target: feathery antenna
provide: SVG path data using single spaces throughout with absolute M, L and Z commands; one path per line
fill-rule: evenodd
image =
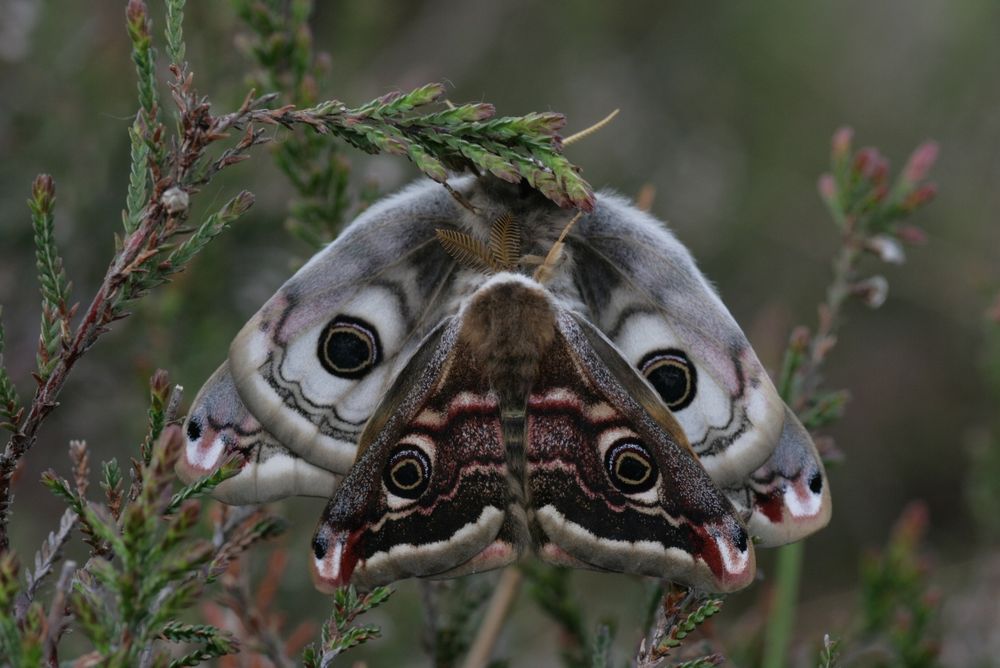
M 498 217 L 492 224 L 488 244 L 473 235 L 461 231 L 446 229 L 435 229 L 436 236 L 446 251 L 461 265 L 487 273 L 495 273 L 505 271 L 515 271 L 521 259 L 521 230 L 520 225 L 512 214 L 508 212 Z

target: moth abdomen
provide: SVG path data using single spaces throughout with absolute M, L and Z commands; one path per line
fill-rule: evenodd
M 507 460 L 507 477 L 512 501 L 515 505 L 523 506 L 525 502 L 524 484 L 525 464 L 524 438 L 525 420 L 525 408 L 521 406 L 516 408 L 503 408 L 501 412 L 501 427 L 504 439 L 504 444 Z

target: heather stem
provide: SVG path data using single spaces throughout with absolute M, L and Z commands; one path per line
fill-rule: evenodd
M 827 355 L 835 344 L 842 306 L 851 293 L 850 286 L 859 254 L 855 240 L 849 233 L 844 239 L 833 265 L 833 279 L 827 290 L 826 299 L 821 306 L 818 326 L 809 343 L 808 355 L 797 369 L 790 367 L 794 364 L 792 356 L 786 356 L 778 391 L 784 401 L 797 410 L 802 408 L 815 392 L 820 382 L 820 370 Z M 778 550 L 773 603 L 767 625 L 762 668 L 781 668 L 786 665 L 786 658 L 794 626 L 804 551 L 804 543 L 800 541 L 783 546 Z
M 786 664 L 786 656 L 794 626 L 802 562 L 804 550 L 804 543 L 800 541 L 783 546 L 778 552 L 774 596 L 766 630 L 764 654 L 762 664 L 762 668 L 783 668 Z

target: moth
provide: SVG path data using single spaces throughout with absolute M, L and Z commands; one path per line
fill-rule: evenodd
M 238 454 L 241 471 L 214 490 L 220 500 L 243 505 L 302 494 L 330 498 L 312 540 L 312 568 L 318 589 L 328 591 L 349 582 L 367 588 L 409 577 L 449 577 L 489 570 L 511 563 L 530 550 L 551 564 L 660 577 L 718 593 L 744 588 L 755 575 L 755 548 L 798 540 L 828 523 L 831 505 L 826 475 L 810 435 L 780 397 L 745 336 L 681 243 L 658 221 L 614 194 L 599 194 L 594 210 L 576 220 L 531 189 L 484 177 L 453 182 L 475 214 L 434 184 L 417 184 L 372 206 L 287 281 L 236 336 L 225 361 L 200 391 L 185 422 L 186 446 L 177 469 L 184 480 L 197 479 Z

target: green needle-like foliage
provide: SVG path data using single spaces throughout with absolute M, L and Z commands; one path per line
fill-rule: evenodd
M 823 646 L 820 651 L 818 663 L 819 668 L 834 668 L 838 665 L 839 647 L 839 641 L 831 638 L 828 634 L 824 638 Z
M 861 575 L 862 587 L 861 626 L 863 638 L 883 638 L 892 649 L 895 658 L 885 664 L 911 668 L 929 668 L 940 665 L 937 659 L 938 643 L 933 627 L 940 611 L 938 597 L 930 588 L 927 581 L 927 564 L 918 552 L 927 529 L 927 510 L 922 504 L 914 504 L 907 508 L 893 530 L 887 546 L 882 554 L 869 556 L 862 564 Z
M 701 603 L 698 608 L 689 614 L 682 620 L 673 626 L 669 632 L 659 645 L 658 649 L 671 649 L 679 647 L 684 639 L 700 625 L 720 611 L 722 607 L 722 599 L 710 599 Z
M 165 641 L 199 645 L 195 650 L 170 664 L 185 667 L 236 651 L 237 644 L 228 634 L 213 627 L 181 624 L 177 619 L 225 569 L 229 562 L 255 543 L 280 533 L 283 526 L 273 518 L 257 513 L 229 528 L 220 544 L 199 538 L 197 526 L 202 510 L 197 499 L 227 477 L 227 473 L 215 473 L 175 492 L 173 469 L 183 441 L 179 428 L 162 431 L 165 376 L 158 372 L 152 383 L 150 434 L 163 434 L 153 444 L 147 461 L 134 461 L 135 472 L 129 494 L 123 494 L 121 473 L 116 463 L 103 465 L 105 502 L 97 502 L 86 499 L 85 463 L 76 467 L 75 484 L 49 470 L 42 482 L 72 508 L 94 552 L 86 566 L 77 573 L 68 603 L 80 627 L 106 666 L 137 666 L 147 654 L 167 658 Z
M 238 0 L 233 4 L 251 33 L 242 41 L 246 54 L 257 66 L 251 80 L 258 90 L 279 92 L 282 100 L 302 108 L 317 104 L 319 87 L 327 83 L 329 72 L 326 58 L 313 52 L 313 41 L 308 19 L 312 10 L 312 0 Z M 335 238 L 353 211 L 374 198 L 365 192 L 353 192 L 349 187 L 351 176 L 350 164 L 342 153 L 342 143 L 331 135 L 308 132 L 297 132 L 285 138 L 273 151 L 275 162 L 297 192 L 288 204 L 289 216 L 285 222 L 287 229 L 314 251 Z
M 932 142 L 923 143 L 913 152 L 893 184 L 890 180 L 889 162 L 874 148 L 852 149 L 853 131 L 843 127 L 831 138 L 831 172 L 821 175 L 818 184 L 819 193 L 842 236 L 842 243 L 833 261 L 833 277 L 819 311 L 819 321 L 814 333 L 801 326 L 792 333 L 778 380 L 779 394 L 810 429 L 820 428 L 839 418 L 848 398 L 846 392 L 822 390 L 820 386 L 823 364 L 836 343 L 843 309 L 850 298 L 855 298 L 871 308 L 879 308 L 888 296 L 888 281 L 881 275 L 859 276 L 862 259 L 873 256 L 884 263 L 899 264 L 905 260 L 903 245 L 923 242 L 923 231 L 905 222 L 908 217 L 933 199 L 937 186 L 925 180 L 937 157 L 937 145 Z M 794 622 L 794 613 L 802 562 L 803 544 L 795 543 L 781 548 L 777 565 L 775 602 L 768 622 L 763 663 L 764 668 L 782 668 L 786 663 L 786 656 Z
M 494 107 L 486 102 L 433 111 L 416 112 L 440 101 L 445 91 L 444 85 L 435 83 L 423 86 L 406 93 L 392 92 L 352 110 L 339 101 L 324 102 L 314 107 L 274 118 L 279 122 L 299 121 L 311 125 L 319 132 L 330 132 L 367 153 L 384 152 L 408 157 L 424 174 L 438 182 L 445 182 L 450 170 L 460 171 L 489 172 L 506 181 L 519 182 L 523 179 L 559 206 L 591 210 L 594 203 L 593 192 L 576 167 L 562 156 L 561 139 L 557 133 L 565 125 L 565 117 L 557 112 L 533 113 L 518 117 L 494 117 Z
M 155 53 L 152 42 L 151 24 L 145 4 L 142 0 L 129 0 L 126 9 L 126 26 L 132 45 L 132 59 L 136 69 L 138 98 L 140 109 L 140 116 L 146 128 L 152 129 L 157 123 L 159 99 L 157 87 L 155 65 Z
M 60 350 L 69 337 L 69 323 L 70 311 L 67 303 L 70 288 L 54 238 L 54 217 L 55 185 L 51 176 L 43 174 L 38 176 L 33 183 L 32 196 L 28 201 L 31 215 L 36 253 L 36 264 L 42 299 L 42 313 L 39 346 L 37 355 L 38 377 L 41 382 L 48 378 L 58 361 Z
M 172 64 L 178 67 L 183 67 L 186 49 L 183 37 L 183 23 L 185 0 L 166 0 L 166 22 L 165 33 L 167 53 Z
M 308 668 L 327 668 L 336 657 L 344 652 L 379 636 L 381 629 L 372 625 L 354 625 L 357 617 L 384 603 L 394 591 L 387 587 L 378 587 L 361 596 L 353 585 L 337 589 L 333 597 L 333 611 L 329 620 L 324 624 L 319 645 L 309 645 L 303 653 L 302 664 Z
M 422 583 L 425 601 L 429 601 L 427 615 L 429 627 L 426 641 L 433 665 L 437 668 L 447 668 L 461 665 L 461 659 L 469 650 L 483 617 L 483 611 L 496 585 L 495 578 L 486 577 L 482 578 L 462 578 Z
M 613 635 L 608 625 L 603 624 L 599 626 L 593 639 L 591 653 L 591 668 L 606 668 L 611 665 L 610 655 L 613 639 Z
M 4 362 L 5 334 L 1 318 L 0 320 L 0 428 L 13 432 L 16 430 L 22 414 L 16 389 L 7 372 Z M 0 316 L 2 316 L 2 306 L 0 306 Z
M 13 666 L 42 666 L 44 654 L 44 637 L 45 614 L 41 605 L 36 603 L 31 604 L 22 620 L 13 612 L 20 592 L 20 569 L 16 556 L 10 552 L 0 554 L 0 657 Z
M 125 234 L 131 234 L 137 229 L 142 219 L 143 212 L 148 202 L 149 196 L 148 190 L 149 146 L 143 139 L 141 128 L 135 124 L 129 128 L 130 145 L 131 153 L 129 180 L 126 202 L 126 210 L 123 214 L 123 223 Z

